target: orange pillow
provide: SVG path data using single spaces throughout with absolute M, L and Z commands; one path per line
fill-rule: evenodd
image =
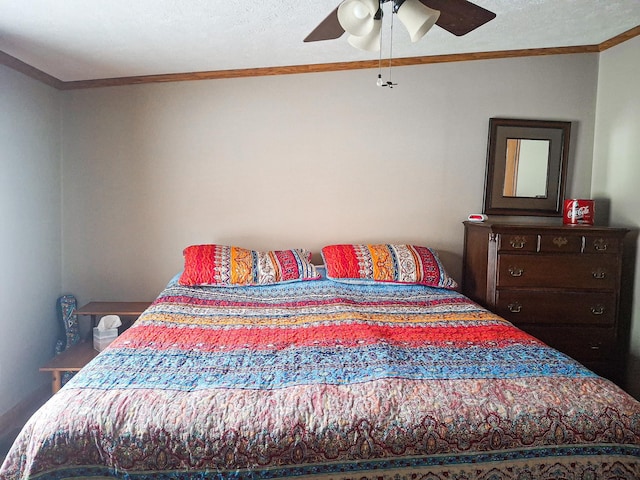
M 401 244 L 380 244 L 362 245 L 342 244 L 325 246 L 322 250 L 322 254 L 328 278 L 333 280 L 351 283 L 361 283 L 384 282 L 395 284 L 414 284 L 442 288 L 453 289 L 457 287 L 457 283 L 447 274 L 436 253 L 432 249 L 420 246 Z
M 293 249 L 289 250 L 260 252 L 233 246 L 210 244 L 189 246 L 184 251 L 184 269 L 179 279 L 178 283 L 182 285 L 194 286 L 198 285 L 231 286 L 266 285 L 308 280 L 316 280 L 320 277 L 315 268 L 310 262 L 311 253 L 303 249 Z

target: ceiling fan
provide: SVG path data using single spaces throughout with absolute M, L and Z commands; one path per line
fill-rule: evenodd
M 418 40 L 435 24 L 459 37 L 466 34 L 495 18 L 496 14 L 466 0 L 345 0 L 324 19 L 303 41 L 310 42 L 334 39 L 338 38 L 346 31 L 350 33 L 349 41 L 354 47 L 366 50 L 379 50 L 380 31 L 382 20 L 382 4 L 393 1 L 393 11 L 405 25 L 413 42 Z

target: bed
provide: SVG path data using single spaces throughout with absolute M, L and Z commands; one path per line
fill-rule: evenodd
M 475 479 L 640 479 L 640 404 L 614 385 L 458 293 L 435 258 L 438 282 L 349 281 L 328 269 L 305 266 L 307 281 L 277 281 L 266 285 L 240 283 L 231 287 L 197 281 L 183 283 L 186 271 L 172 279 L 142 316 L 47 402 L 25 425 L 0 470 L 1 479 L 104 477 L 131 479 L 285 478 L 470 480 Z

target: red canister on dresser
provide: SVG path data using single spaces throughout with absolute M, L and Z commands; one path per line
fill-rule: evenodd
M 576 225 L 594 225 L 594 200 L 588 199 L 566 199 L 564 202 L 563 224 Z

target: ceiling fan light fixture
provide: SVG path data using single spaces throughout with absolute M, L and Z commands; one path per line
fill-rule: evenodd
M 378 0 L 345 0 L 339 5 L 337 14 L 339 22 L 343 29 L 350 34 L 359 37 L 368 35 L 374 30 L 375 26 L 374 18 L 379 8 L 379 4 Z
M 396 14 L 409 33 L 412 42 L 418 41 L 431 29 L 438 19 L 440 15 L 440 11 L 432 9 L 426 6 L 418 0 L 405 0 L 401 3 L 397 2 L 398 5 Z
M 352 46 L 361 50 L 370 51 L 380 51 L 380 41 L 382 25 L 382 18 L 374 19 L 373 29 L 367 35 L 359 36 L 351 35 L 348 37 L 348 41 Z

